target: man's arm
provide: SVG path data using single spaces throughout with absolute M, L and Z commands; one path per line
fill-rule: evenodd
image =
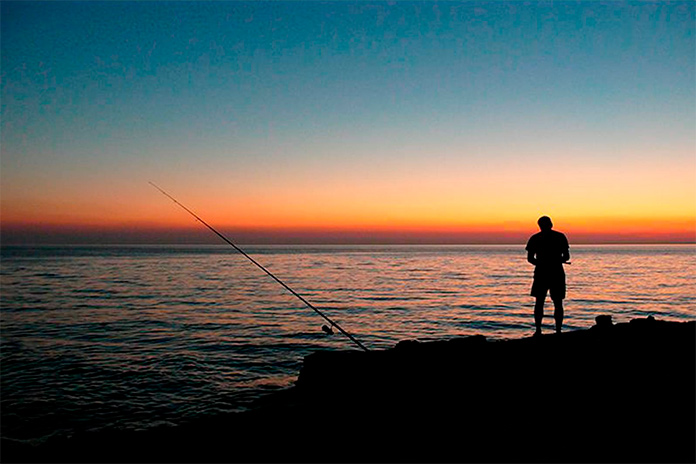
M 569 244 L 566 236 L 564 235 L 563 234 L 564 249 L 562 253 L 562 262 L 564 263 L 569 261 L 570 259 L 569 248 Z
M 531 236 L 526 245 L 525 249 L 527 252 L 527 261 L 532 264 L 536 266 L 537 261 L 535 257 L 535 251 L 536 247 L 534 244 L 535 236 Z
M 528 251 L 527 254 L 527 261 L 533 265 L 537 265 L 537 261 L 534 255 L 536 254 L 532 251 Z

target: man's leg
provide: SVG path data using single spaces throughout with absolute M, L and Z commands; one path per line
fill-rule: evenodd
M 553 299 L 554 307 L 554 317 L 556 324 L 556 332 L 559 333 L 561 332 L 564 314 L 563 304 L 563 300 L 559 298 Z
M 534 316 L 536 329 L 536 333 L 541 333 L 541 329 L 543 318 L 543 311 L 546 295 L 542 296 L 537 296 L 536 299 L 534 311 Z

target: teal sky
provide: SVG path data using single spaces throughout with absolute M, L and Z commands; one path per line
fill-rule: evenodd
M 410 182 L 406 173 L 396 179 L 387 173 L 409 168 L 414 176 L 435 164 L 465 174 L 515 166 L 541 171 L 544 166 L 556 166 L 549 175 L 574 175 L 567 167 L 586 166 L 649 170 L 654 163 L 696 170 L 695 2 L 687 2 L 225 2 L 2 2 L 2 191 L 3 223 L 35 222 L 42 210 L 51 210 L 53 223 L 99 223 L 107 220 L 97 212 L 113 208 L 113 215 L 135 222 L 149 215 L 143 211 L 130 216 L 120 204 L 144 195 L 147 180 L 157 180 L 190 198 L 197 194 L 261 195 L 259 185 L 275 184 L 310 183 L 322 176 L 347 183 L 376 171 L 395 186 Z M 673 216 L 690 217 L 696 212 L 696 201 L 688 201 Z M 88 200 L 93 188 L 114 189 L 104 198 Z M 316 223 L 335 221 L 317 209 Z M 696 193 L 683 187 L 674 196 Z M 578 208 L 576 199 L 569 199 L 566 208 Z M 375 180 L 364 189 L 377 188 Z

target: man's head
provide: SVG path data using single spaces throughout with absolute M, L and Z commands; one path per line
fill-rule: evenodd
M 539 218 L 537 222 L 539 227 L 542 231 L 551 230 L 553 226 L 553 224 L 551 220 L 548 216 L 543 216 Z

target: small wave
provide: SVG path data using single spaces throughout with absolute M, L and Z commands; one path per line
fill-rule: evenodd
M 414 296 L 409 295 L 408 297 L 400 296 L 362 296 L 355 299 L 366 301 L 411 301 L 424 300 L 424 297 Z

